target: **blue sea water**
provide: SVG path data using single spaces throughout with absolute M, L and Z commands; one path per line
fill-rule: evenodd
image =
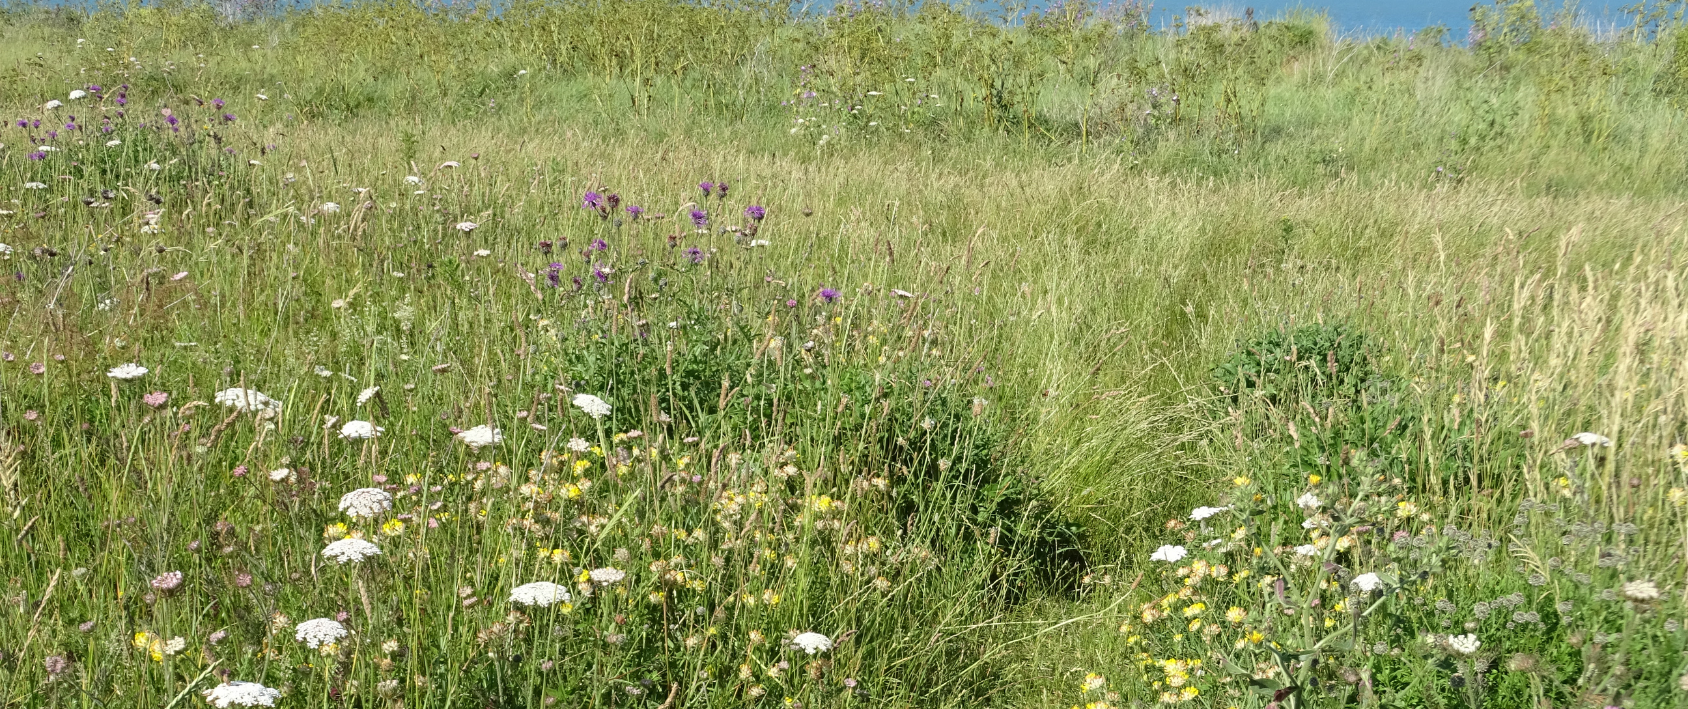
M 1441 25 L 1458 34 L 1469 28 L 1471 7 L 1475 4 L 1489 4 L 1490 0 L 1219 0 L 1207 3 L 1174 0 L 1165 4 L 1157 3 L 1152 12 L 1158 22 L 1169 22 L 1174 13 L 1183 14 L 1187 5 L 1222 8 L 1231 15 L 1241 15 L 1246 8 L 1253 7 L 1257 19 L 1265 20 L 1281 16 L 1292 9 L 1309 9 L 1326 12 L 1338 32 L 1345 34 L 1391 34 L 1398 31 L 1411 32 L 1428 27 Z M 1579 21 L 1590 25 L 1606 26 L 1627 20 L 1615 9 L 1620 5 L 1597 1 L 1576 4 Z M 1557 2 L 1537 2 L 1544 12 L 1562 6 Z

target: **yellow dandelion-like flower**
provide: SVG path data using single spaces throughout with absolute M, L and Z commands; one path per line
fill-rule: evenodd
M 1200 694 L 1198 689 L 1193 686 L 1186 686 L 1180 692 L 1180 701 L 1190 701 L 1196 698 Z
M 1308 481 L 1309 485 L 1318 485 L 1322 481 L 1322 477 L 1317 474 L 1310 474 L 1308 477 Z
M 1670 489 L 1667 493 L 1667 499 L 1673 506 L 1682 507 L 1688 504 L 1688 490 L 1678 487 Z
M 403 534 L 405 530 L 405 523 L 401 520 L 394 518 L 382 524 L 381 529 L 382 534 L 389 536 L 397 536 Z
M 328 541 L 333 541 L 349 537 L 347 524 L 337 522 L 324 526 L 323 538 Z

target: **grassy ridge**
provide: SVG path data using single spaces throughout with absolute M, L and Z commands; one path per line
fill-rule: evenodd
M 1453 47 L 1437 35 L 1337 42 L 1318 18 L 1147 28 L 1134 8 L 1070 8 L 1002 27 L 933 5 L 914 13 L 861 7 L 800 19 L 765 6 L 515 4 L 496 14 L 395 4 L 334 7 L 230 22 L 201 5 L 76 14 L 13 8 L 0 26 L 0 226 L 9 268 L 1 349 L 9 578 L 7 702 L 23 705 L 161 704 L 233 679 L 284 689 L 283 704 L 740 706 L 749 703 L 1056 706 L 1174 701 L 1244 706 L 1325 704 L 1673 706 L 1680 695 L 1682 490 L 1681 129 L 1674 26 L 1601 41 L 1511 3 L 1478 15 L 1479 42 Z M 274 417 L 221 408 L 213 394 L 238 385 L 284 401 Z M 356 634 L 324 650 L 295 640 L 295 622 L 336 617 Z M 574 593 L 570 609 L 521 607 L 511 588 L 553 580 Z M 348 534 L 377 542 L 384 554 L 360 565 L 333 565 L 321 549 Z M 341 494 L 384 486 L 394 508 L 370 520 L 341 514 Z M 1292 361 L 1270 396 L 1213 373 Z M 1356 359 L 1324 360 L 1336 324 L 1370 344 Z M 453 433 L 483 423 L 503 431 L 496 447 L 470 450 Z M 568 402 L 576 392 L 604 396 L 614 413 L 600 421 Z M 804 629 L 837 641 L 819 656 L 788 645 Z M 339 434 L 352 418 L 386 428 L 368 443 Z M 1188 546 L 1181 564 L 1146 561 L 1162 543 Z M 133 383 L 103 373 L 131 360 L 152 370 Z M 1561 444 L 1582 430 L 1611 437 L 1613 447 Z M 582 208 L 586 192 L 619 195 L 615 208 Z M 630 572 L 620 583 L 579 576 L 601 566 Z M 1364 571 L 1381 572 L 1381 590 L 1353 591 Z M 1483 640 L 1472 654 L 1446 639 L 1469 631 Z M 1189 519 L 1195 505 L 1228 506 L 1219 518 Z

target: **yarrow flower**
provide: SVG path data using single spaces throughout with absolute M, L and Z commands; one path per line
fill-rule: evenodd
M 340 511 L 354 518 L 374 518 L 391 509 L 392 501 L 392 495 L 378 488 L 361 488 L 349 492 L 343 495 L 339 503 Z
M 833 646 L 833 641 L 824 635 L 814 632 L 803 632 L 792 639 L 792 646 L 797 649 L 802 649 L 807 655 L 813 655 L 830 650 Z
M 1353 585 L 1362 591 L 1368 593 L 1377 590 L 1383 586 L 1383 581 L 1377 574 L 1368 572 L 1355 577 L 1352 581 Z
M 219 709 L 226 709 L 230 707 L 273 707 L 281 697 L 281 692 L 254 682 L 234 681 L 221 684 L 202 693 L 208 703 Z
M 240 388 L 230 388 L 216 393 L 212 399 L 217 403 L 226 407 L 232 407 L 242 412 L 267 410 L 278 413 L 282 406 L 282 402 L 269 397 L 258 391 Z
M 1198 521 L 1204 520 L 1229 510 L 1230 506 L 1218 507 L 1201 506 L 1193 509 L 1189 517 L 1191 520 Z
M 148 373 L 148 368 L 139 365 L 135 363 L 129 363 L 110 369 L 107 374 L 110 378 L 118 380 L 130 380 L 138 378 Z
M 375 438 L 384 432 L 384 428 L 376 426 L 370 422 L 359 420 L 352 420 L 343 425 L 340 430 L 339 435 L 342 439 L 353 440 L 366 440 Z
M 456 434 L 456 438 L 473 450 L 478 450 L 484 447 L 502 443 L 503 437 L 501 430 L 485 425 L 479 425 Z
M 591 570 L 588 574 L 589 579 L 594 583 L 600 586 L 606 586 L 621 582 L 627 575 L 625 571 L 611 567 L 604 567 Z
M 346 538 L 330 543 L 324 548 L 322 555 L 340 564 L 357 563 L 374 556 L 380 555 L 381 551 L 378 546 L 368 541 L 358 538 Z
M 330 618 L 317 618 L 299 623 L 296 627 L 295 638 L 311 649 L 317 649 L 325 645 L 331 645 L 350 635 L 350 631 L 340 623 Z
M 1188 553 L 1185 547 L 1178 545 L 1163 545 L 1151 554 L 1150 560 L 1155 561 L 1163 561 L 1169 563 L 1175 563 L 1185 557 Z
M 571 599 L 569 592 L 562 586 L 551 582 L 541 581 L 521 585 L 512 589 L 510 600 L 515 603 L 526 606 L 548 607 L 560 603 L 568 603 Z
M 573 397 L 572 403 L 594 419 L 600 419 L 611 414 L 611 406 L 601 398 L 594 395 L 581 393 Z

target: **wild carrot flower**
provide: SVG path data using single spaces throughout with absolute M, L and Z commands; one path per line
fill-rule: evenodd
M 814 632 L 804 632 L 792 639 L 792 646 L 796 649 L 800 649 L 810 656 L 832 649 L 833 643 L 827 636 Z
M 155 391 L 142 396 L 143 403 L 152 408 L 157 408 L 167 403 L 169 397 L 168 393 L 160 391 Z
M 214 402 L 226 407 L 232 407 L 241 412 L 266 410 L 278 412 L 282 406 L 281 402 L 265 395 L 261 392 L 255 390 L 238 388 L 231 388 L 217 392 L 213 398 Z
M 1368 572 L 1355 577 L 1352 581 L 1353 585 L 1363 592 L 1369 593 L 1383 587 L 1383 580 L 1375 573 Z
M 1619 591 L 1625 599 L 1636 602 L 1648 602 L 1658 600 L 1662 595 L 1657 585 L 1649 580 L 1637 580 L 1624 583 Z
M 1187 556 L 1187 549 L 1180 545 L 1163 545 L 1153 552 L 1150 557 L 1152 561 L 1163 561 L 1169 563 L 1175 563 Z
M 29 365 L 28 370 L 31 374 L 40 375 L 44 374 L 46 370 L 46 366 L 44 362 L 34 362 Z
M 573 397 L 572 403 L 594 419 L 600 419 L 611 414 L 611 406 L 601 398 L 594 395 L 581 393 Z
M 611 567 L 601 567 L 590 571 L 587 575 L 590 581 L 597 585 L 602 586 L 612 585 L 621 581 L 626 578 L 627 573 L 625 571 Z
M 382 554 L 378 546 L 368 541 L 357 538 L 346 538 L 330 543 L 324 549 L 321 555 L 340 564 L 357 563 L 374 556 Z
M 1202 521 L 1229 510 L 1229 506 L 1221 507 L 1214 507 L 1202 506 L 1194 509 L 1191 513 L 1189 518 L 1194 521 Z
M 471 221 L 463 221 L 456 224 L 455 228 L 461 232 L 468 233 L 476 229 L 479 225 Z
M 392 503 L 392 495 L 378 488 L 360 488 L 349 492 L 343 495 L 339 503 L 339 510 L 353 518 L 374 518 L 391 509 Z
M 366 440 L 375 438 L 384 432 L 384 428 L 376 426 L 368 421 L 352 420 L 343 425 L 340 430 L 339 435 L 342 439 L 353 440 Z
M 1295 500 L 1295 504 L 1303 510 L 1307 512 L 1312 512 L 1318 510 L 1323 504 L 1313 492 L 1306 492 Z
M 138 378 L 145 375 L 149 371 L 147 368 L 134 363 L 130 363 L 121 365 L 108 371 L 108 377 L 119 380 L 130 380 Z
M 541 581 L 521 585 L 512 589 L 510 600 L 520 605 L 529 606 L 547 607 L 560 603 L 566 604 L 571 600 L 571 596 L 563 586 L 551 582 Z
M 1468 656 L 1474 654 L 1480 647 L 1481 643 L 1475 633 L 1455 636 L 1451 635 L 1445 639 L 1449 649 L 1456 654 L 1464 656 Z
M 329 618 L 317 618 L 299 623 L 295 630 L 295 638 L 311 649 L 318 649 L 325 645 L 331 645 L 351 634 L 341 623 Z
M 234 681 L 221 684 L 202 693 L 208 703 L 219 709 L 228 709 L 228 707 L 274 707 L 277 700 L 281 699 L 281 691 L 252 682 Z
M 362 406 L 375 397 L 380 390 L 380 386 L 371 386 L 361 391 L 356 399 L 356 405 Z
M 456 434 L 456 438 L 473 450 L 478 450 L 483 447 L 495 445 L 503 441 L 502 431 L 486 425 L 479 425 Z

